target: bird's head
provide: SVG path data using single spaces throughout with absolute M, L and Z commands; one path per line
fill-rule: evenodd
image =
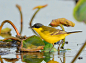
M 33 28 L 39 28 L 44 25 L 40 24 L 42 23 L 37 23 L 32 26 L 30 27 Z

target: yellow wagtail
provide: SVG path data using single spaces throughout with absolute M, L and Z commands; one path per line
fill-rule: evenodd
M 66 36 L 71 34 L 74 33 L 82 32 L 83 31 L 78 31 L 70 32 L 66 32 L 62 30 L 56 29 L 52 27 L 45 26 L 39 23 L 37 23 L 30 27 L 31 28 L 35 30 L 40 36 L 40 37 L 46 41 L 47 42 L 53 44 L 53 45 L 52 49 L 54 47 L 54 43 L 58 42 L 60 40 L 64 39 Z

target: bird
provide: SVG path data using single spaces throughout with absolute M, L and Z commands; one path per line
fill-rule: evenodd
M 55 27 L 44 26 L 43 24 L 39 23 L 35 23 L 34 25 L 29 28 L 31 28 L 37 32 L 43 40 L 44 40 L 49 43 L 53 44 L 53 47 L 51 49 L 54 47 L 54 43 L 55 43 L 63 39 L 67 36 L 73 33 L 83 32 L 81 31 L 68 32 L 54 28 Z M 51 50 L 50 49 L 50 51 L 51 51 Z

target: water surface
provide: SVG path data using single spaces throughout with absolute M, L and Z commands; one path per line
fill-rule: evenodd
M 10 48 L 1 48 L 1 50 L 5 50 L 6 51 L 5 54 L 1 54 L 1 57 L 4 63 L 9 63 L 9 62 L 5 60 L 8 59 L 12 59 L 12 57 L 15 61 L 13 62 L 19 63 L 23 63 L 23 61 L 24 60 L 25 61 L 29 60 L 27 61 L 36 61 L 34 62 L 40 61 L 37 63 L 46 63 L 48 61 L 52 60 L 54 57 L 54 61 L 56 61 L 60 63 L 64 61 L 64 57 L 65 59 L 65 63 L 70 63 L 75 56 L 79 50 L 80 48 L 86 40 L 86 34 L 85 36 L 86 29 L 86 25 L 83 23 L 78 22 L 74 19 L 73 14 L 73 9 L 75 5 L 75 2 L 71 0 L 72 1 L 68 0 L 14 0 L 16 1 L 8 0 L 0 0 L 0 23 L 5 20 L 11 20 L 15 25 L 20 32 L 20 15 L 18 9 L 16 8 L 16 4 L 18 4 L 22 7 L 23 19 L 24 20 L 23 25 L 23 31 L 22 36 L 26 35 L 27 36 L 31 36 L 35 34 L 31 31 L 32 30 L 28 28 L 29 26 L 29 22 L 32 16 L 36 10 L 32 10 L 35 6 L 48 4 L 48 6 L 47 7 L 40 10 L 34 19 L 32 24 L 37 23 L 41 23 L 47 26 L 53 19 L 64 18 L 65 18 L 75 23 L 75 27 L 65 27 L 65 30 L 68 31 L 84 31 L 81 33 L 72 34 L 66 37 L 66 41 L 68 41 L 68 44 L 65 44 L 64 48 L 66 49 L 68 48 L 72 50 L 61 51 L 59 56 L 58 53 L 59 52 L 54 52 L 50 54 L 48 53 L 22 53 L 22 54 L 14 52 L 16 51 L 16 47 Z M 81 54 L 81 55 L 79 56 L 84 58 L 80 60 L 78 58 L 75 63 L 82 63 L 80 62 L 84 63 L 86 62 L 85 57 L 86 59 L 86 49 L 84 49 Z M 12 32 L 12 36 L 15 36 L 16 34 L 14 30 L 11 26 L 12 25 L 6 24 L 3 27 L 3 28 L 8 27 L 12 29 L 11 34 Z M 59 47 L 57 46 L 59 45 L 55 45 L 55 48 Z M 18 54 L 19 58 L 17 60 L 17 56 Z M 22 57 L 25 59 L 22 60 Z M 79 44 L 78 46 L 76 45 Z M 10 51 L 10 55 L 9 53 Z M 59 28 L 60 30 L 60 27 Z M 32 57 L 33 56 L 35 57 Z

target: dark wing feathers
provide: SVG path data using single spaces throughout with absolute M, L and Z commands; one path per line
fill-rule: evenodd
M 57 29 L 53 28 L 54 27 L 42 26 L 43 30 L 41 32 L 49 31 L 51 35 L 55 35 L 62 34 L 66 34 L 67 32 Z

